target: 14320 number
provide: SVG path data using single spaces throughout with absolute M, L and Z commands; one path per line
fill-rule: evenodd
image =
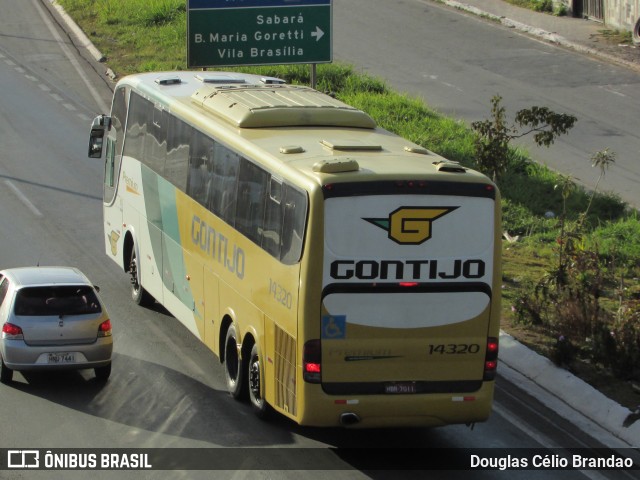
M 439 354 L 443 355 L 447 354 L 451 355 L 466 354 L 475 354 L 479 353 L 480 349 L 480 345 L 478 344 L 430 344 L 429 347 L 429 355 L 434 355 Z

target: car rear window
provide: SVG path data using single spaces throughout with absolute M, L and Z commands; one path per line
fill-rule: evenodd
M 100 303 L 93 288 L 86 286 L 47 286 L 43 287 L 30 287 L 20 289 L 17 295 L 14 308 L 15 315 L 24 316 L 69 315 L 76 315 L 100 313 L 101 309 Z

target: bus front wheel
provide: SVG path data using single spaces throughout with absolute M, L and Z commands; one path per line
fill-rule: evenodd
M 239 400 L 246 396 L 246 383 L 244 380 L 242 360 L 239 354 L 238 341 L 236 330 L 234 325 L 230 325 L 227 331 L 225 339 L 224 366 L 227 388 L 232 397 Z
M 143 288 L 138 279 L 138 270 L 139 266 L 135 250 L 135 248 L 132 248 L 129 269 L 131 284 L 131 297 L 135 303 L 141 306 L 147 306 L 153 304 L 153 297 Z
M 264 384 L 263 380 L 264 376 L 262 368 L 262 365 L 257 344 L 254 344 L 252 348 L 248 364 L 248 390 L 250 402 L 255 412 L 259 418 L 266 418 L 268 414 L 268 405 L 264 398 Z

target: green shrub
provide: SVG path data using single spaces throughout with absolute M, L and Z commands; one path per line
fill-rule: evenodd
M 552 0 L 539 0 L 534 6 L 534 10 L 542 12 L 546 12 L 550 13 L 553 12 L 553 4 Z
M 555 344 L 552 349 L 551 356 L 551 360 L 558 366 L 566 368 L 570 368 L 577 356 L 577 348 L 568 336 L 560 335 L 557 339 Z
M 636 213 L 626 218 L 621 218 L 612 222 L 603 221 L 593 232 L 589 239 L 591 245 L 598 244 L 601 252 L 615 260 L 619 267 L 627 266 L 630 270 L 640 268 L 640 221 Z
M 640 379 L 640 302 L 636 301 L 630 303 L 621 310 L 619 318 L 615 321 L 611 333 L 611 337 L 614 344 L 614 353 L 608 356 L 612 367 L 617 376 L 626 379 Z

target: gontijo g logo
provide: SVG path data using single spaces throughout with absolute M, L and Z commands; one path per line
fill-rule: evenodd
M 367 221 L 374 225 L 387 231 L 390 239 L 400 244 L 411 244 L 416 245 L 421 244 L 428 240 L 432 237 L 432 222 L 437 219 L 440 218 L 458 208 L 459 207 L 402 207 L 390 213 L 388 218 L 363 218 Z

